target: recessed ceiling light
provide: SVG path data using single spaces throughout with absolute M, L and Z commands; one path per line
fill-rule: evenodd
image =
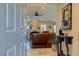
M 34 11 L 34 8 L 33 9 Z
M 40 7 L 44 10 L 46 8 L 44 7 Z

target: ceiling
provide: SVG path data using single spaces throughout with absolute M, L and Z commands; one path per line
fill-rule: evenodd
M 26 13 L 26 17 L 27 15 L 29 20 L 37 19 L 41 21 L 56 21 L 56 4 L 54 3 L 28 3 L 26 4 L 25 5 L 24 12 Z M 33 13 L 37 11 L 39 14 L 43 15 L 41 16 L 31 16 L 31 15 L 35 14 Z

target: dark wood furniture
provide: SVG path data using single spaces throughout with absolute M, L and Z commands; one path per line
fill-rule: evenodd
M 52 46 L 52 44 L 47 42 L 50 40 L 48 39 L 52 36 L 50 35 L 55 36 L 55 34 L 53 33 L 43 32 L 45 33 L 32 33 L 31 37 L 32 43 L 32 48 L 51 48 Z
M 65 42 L 65 44 L 67 51 L 67 56 L 69 56 L 69 44 L 72 44 L 72 38 L 74 37 L 70 36 L 59 35 L 58 37 L 57 35 L 57 46 L 58 50 L 57 51 L 58 55 L 62 55 L 60 56 L 64 55 L 62 48 L 62 42 Z M 64 40 L 61 40 L 62 39 Z

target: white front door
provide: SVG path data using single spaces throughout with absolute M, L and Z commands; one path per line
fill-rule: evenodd
M 24 26 L 24 13 L 20 11 L 22 11 L 21 4 L 17 4 L 11 3 L 7 4 L 9 3 L 3 3 L 5 4 L 1 3 L 0 6 L 0 56 L 3 55 L 12 55 L 13 56 L 18 55 L 16 56 L 20 55 L 24 55 L 25 47 L 25 41 Z

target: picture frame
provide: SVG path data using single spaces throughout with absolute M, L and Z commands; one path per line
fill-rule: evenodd
M 63 10 L 63 16 L 62 23 L 62 27 L 65 31 L 66 30 L 72 29 L 72 3 L 69 3 L 69 4 L 65 6 L 62 10 Z

